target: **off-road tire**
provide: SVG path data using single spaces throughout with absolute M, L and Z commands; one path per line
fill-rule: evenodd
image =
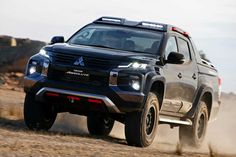
M 142 147 L 146 147 L 150 145 L 153 141 L 155 137 L 159 119 L 159 103 L 157 95 L 151 92 L 150 92 L 147 99 L 143 109 L 142 111 L 136 112 L 128 113 L 125 120 L 125 134 L 128 145 Z
M 87 121 L 87 126 L 88 130 L 91 135 L 108 136 L 110 133 L 114 125 L 114 120 L 106 116 L 105 116 L 98 114 L 90 114 L 89 116 L 88 114 Z
M 205 102 L 201 101 L 196 113 L 192 121 L 194 121 L 193 122 L 192 126 L 182 125 L 179 128 L 179 139 L 181 144 L 186 146 L 190 146 L 198 148 L 200 147 L 204 140 L 206 132 L 208 121 L 208 111 L 207 106 Z
M 24 120 L 26 125 L 30 130 L 34 130 L 36 131 L 41 130 L 45 131 L 49 130 L 52 126 L 56 118 L 57 114 L 57 113 L 54 109 L 53 105 L 46 104 L 40 103 L 35 101 L 35 96 L 31 94 L 27 93 L 25 97 L 24 108 Z

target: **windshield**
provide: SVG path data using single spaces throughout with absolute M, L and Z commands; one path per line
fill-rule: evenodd
M 115 49 L 127 51 L 137 52 L 142 53 L 157 54 L 159 49 L 160 44 L 163 36 L 163 33 L 155 31 L 148 30 L 135 28 L 131 28 L 119 26 L 98 25 L 93 24 L 95 25 L 90 25 L 84 28 L 75 34 L 69 41 L 70 44 L 83 45 L 99 47 Z

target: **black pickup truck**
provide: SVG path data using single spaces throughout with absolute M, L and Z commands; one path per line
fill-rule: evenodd
M 66 41 L 64 41 L 64 37 L 60 36 L 52 37 L 51 44 L 42 48 L 40 52 L 30 58 L 25 71 L 24 88 L 26 94 L 24 106 L 24 115 L 25 123 L 29 129 L 36 130 L 46 130 L 50 129 L 56 119 L 57 113 L 65 112 L 87 116 L 87 125 L 90 134 L 97 135 L 107 135 L 111 132 L 115 120 L 125 124 L 125 135 L 128 144 L 141 147 L 149 146 L 153 141 L 155 137 L 158 124 L 170 124 L 171 127 L 179 126 L 179 138 L 181 143 L 199 147 L 203 141 L 205 135 L 208 122 L 215 119 L 220 105 L 220 89 L 221 81 L 214 66 L 200 57 L 189 34 L 179 28 L 165 24 L 144 21 L 140 22 L 130 21 L 122 18 L 106 17 L 102 17 L 82 28 Z

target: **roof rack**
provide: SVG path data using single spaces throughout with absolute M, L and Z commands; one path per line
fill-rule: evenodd
M 144 21 L 142 21 L 138 23 L 137 26 L 147 28 L 158 30 L 165 31 L 167 30 L 167 25 L 159 23 Z
M 123 23 L 127 20 L 123 18 L 109 17 L 102 17 L 98 19 L 93 22 L 94 23 L 102 23 L 117 24 L 125 24 Z

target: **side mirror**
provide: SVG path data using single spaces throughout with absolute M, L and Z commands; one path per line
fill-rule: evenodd
M 180 53 L 176 52 L 172 52 L 168 55 L 167 59 L 167 63 L 176 64 L 183 64 L 185 61 L 184 55 Z
M 51 40 L 51 44 L 60 43 L 64 43 L 64 37 L 62 36 L 54 36 Z

